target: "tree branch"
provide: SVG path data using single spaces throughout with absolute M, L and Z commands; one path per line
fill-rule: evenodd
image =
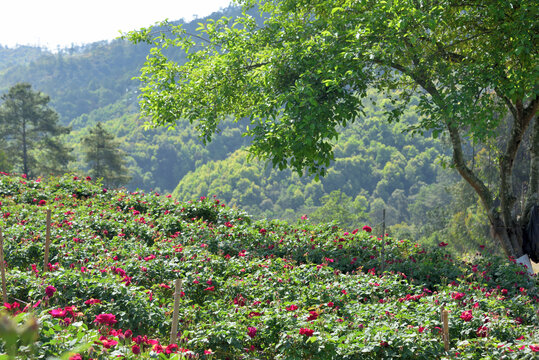
M 466 164 L 465 158 L 462 148 L 462 140 L 459 133 L 458 127 L 451 122 L 450 119 L 445 119 L 445 124 L 450 136 L 453 152 L 453 161 L 457 170 L 460 174 L 474 189 L 478 195 L 485 209 L 490 220 L 494 225 L 497 212 L 493 205 L 493 198 L 492 194 L 488 188 Z M 441 109 L 446 108 L 445 103 L 437 88 L 430 80 L 426 79 L 424 73 L 419 74 L 406 68 L 403 65 L 389 61 L 385 62 L 379 59 L 373 59 L 374 62 L 380 65 L 389 66 L 409 76 L 430 95 L 437 106 Z
M 499 97 L 503 100 L 515 119 L 518 117 L 517 109 L 515 107 L 509 98 L 499 91 L 500 90 L 496 88 L 495 91 L 498 96 Z

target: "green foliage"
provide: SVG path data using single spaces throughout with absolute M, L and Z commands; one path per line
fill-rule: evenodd
M 27 64 L 48 53 L 48 51 L 42 48 L 30 46 L 18 46 L 14 48 L 5 47 L 0 44 L 0 75 L 7 69 L 17 65 Z
M 105 129 L 101 123 L 97 123 L 97 125 L 89 130 L 88 136 L 82 138 L 82 147 L 84 154 L 84 159 L 89 168 L 89 172 L 92 176 L 103 180 L 104 184 L 110 187 L 116 187 L 128 183 L 130 178 L 127 174 L 128 170 L 126 166 L 125 157 L 125 153 L 119 149 L 119 145 L 114 136 Z
M 367 217 L 365 213 L 367 206 L 367 199 L 363 196 L 358 195 L 355 200 L 336 189 L 329 194 L 324 195 L 320 200 L 321 200 L 322 205 L 309 215 L 311 219 L 316 222 L 325 222 L 333 220 L 338 222 L 342 226 L 348 228 L 366 221 Z
M 386 91 L 390 97 L 384 110 L 390 121 L 398 121 L 413 95 L 418 94 L 420 112 L 425 115 L 415 130 L 421 133 L 432 128 L 437 134 L 446 127 L 447 122 L 454 122 L 478 140 L 493 136 L 498 123 L 493 115 L 502 113 L 499 98 L 481 95 L 484 89 L 493 89 L 512 100 L 535 98 L 537 81 L 536 52 L 523 50 L 534 48 L 536 8 L 531 1 L 520 1 L 519 6 L 491 3 L 486 6 L 473 3 L 460 4 L 447 1 L 420 3 L 412 1 L 390 2 L 368 1 L 359 2 L 326 0 L 310 1 L 261 1 L 239 1 L 244 7 L 243 15 L 234 18 L 225 17 L 200 24 L 197 36 L 193 36 L 181 26 L 166 25 L 169 32 L 157 30 L 157 35 L 146 29 L 126 35 L 133 43 L 146 42 L 154 46 L 138 78 L 143 82 L 141 108 L 155 126 L 173 126 L 180 117 L 198 123 L 198 128 L 205 141 L 210 141 L 221 120 L 231 114 L 235 119 L 250 118 L 250 128 L 244 133 L 253 137 L 250 152 L 263 159 L 268 159 L 281 170 L 289 167 L 301 172 L 324 175 L 334 155 L 331 141 L 338 137 L 338 129 L 356 121 L 364 108 L 363 100 L 371 87 Z M 188 61 L 182 65 L 167 57 L 168 48 L 184 49 Z M 264 18 L 258 22 L 249 12 L 255 5 Z
M 58 124 L 58 114 L 48 105 L 50 98 L 41 92 L 32 90 L 31 85 L 26 83 L 20 83 L 15 85 L 5 94 L 0 98 L 4 101 L 0 104 L 0 120 L 2 140 L 3 152 L 10 158 L 12 166 L 30 176 L 54 174 L 62 173 L 67 169 L 67 165 L 71 159 L 70 150 L 62 141 L 61 135 L 69 133 L 70 129 Z
M 6 172 L 10 172 L 12 168 L 13 167 L 6 154 L 3 150 L 0 150 L 0 171 Z M 4 147 L 0 145 L 0 149 Z

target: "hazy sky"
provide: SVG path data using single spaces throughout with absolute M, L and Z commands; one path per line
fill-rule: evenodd
M 124 32 L 148 26 L 165 19 L 174 20 L 184 19 L 192 20 L 195 15 L 204 16 L 228 6 L 232 0 L 83 0 L 0 0 L 0 44 L 6 46 L 13 47 L 17 45 L 37 45 L 54 49 L 58 46 L 67 47 L 73 44 L 78 45 L 103 40 L 110 40 L 119 36 L 120 31 Z

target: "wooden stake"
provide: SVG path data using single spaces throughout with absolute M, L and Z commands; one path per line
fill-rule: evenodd
M 7 291 L 5 273 L 4 257 L 3 248 L 3 239 L 2 230 L 0 227 L 0 266 L 2 285 L 2 294 L 3 302 L 6 303 L 8 302 L 7 295 Z
M 442 316 L 443 333 L 444 347 L 447 352 L 449 349 L 449 336 L 448 317 L 448 312 L 447 310 L 442 308 L 442 311 L 441 318 Z
M 179 304 L 181 292 L 182 284 L 182 280 L 180 279 L 176 279 L 175 282 L 174 305 L 172 324 L 171 332 L 170 337 L 170 344 L 176 344 L 177 342 L 177 332 L 178 320 Z
M 384 207 L 383 212 L 383 218 L 382 229 L 382 233 L 381 240 L 382 238 L 381 253 L 381 272 L 383 273 L 385 270 L 385 216 L 386 212 Z
M 50 235 L 51 217 L 51 210 L 47 208 L 46 227 L 46 240 L 45 244 L 44 261 L 44 265 L 43 272 L 46 273 L 48 268 L 49 258 Z

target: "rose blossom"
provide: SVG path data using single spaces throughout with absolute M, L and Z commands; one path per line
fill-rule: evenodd
M 299 334 L 302 335 L 307 335 L 305 336 L 309 337 L 313 336 L 314 330 L 307 328 L 300 328 Z
M 117 322 L 115 315 L 111 314 L 99 314 L 101 315 L 97 315 L 95 320 L 93 321 L 101 324 L 108 325 L 112 325 Z

